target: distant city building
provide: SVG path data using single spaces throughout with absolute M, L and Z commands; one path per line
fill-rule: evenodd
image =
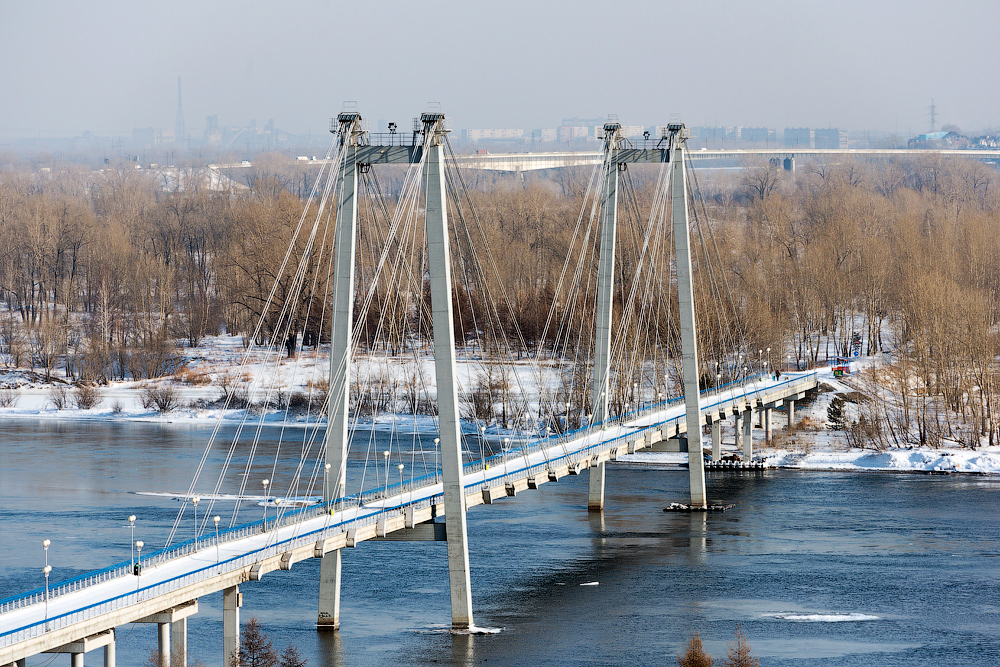
M 836 149 L 845 148 L 847 144 L 847 132 L 836 128 L 830 128 L 826 129 L 814 129 L 814 147 L 817 149 Z
M 561 142 L 569 142 L 586 140 L 595 137 L 592 133 L 593 126 L 586 126 L 582 125 L 576 126 L 567 126 L 565 125 L 558 128 L 558 140 Z
M 770 129 L 765 127 L 744 127 L 740 129 L 740 140 L 745 143 L 756 144 L 763 144 L 775 138 Z
M 809 128 L 785 128 L 783 135 L 783 143 L 784 147 L 793 148 L 813 148 L 813 131 Z
M 535 139 L 543 143 L 548 142 L 554 142 L 558 140 L 558 130 L 555 128 L 546 128 L 544 129 L 538 129 L 533 131 L 532 136 Z
M 464 140 L 474 143 L 484 140 L 502 140 L 519 139 L 524 137 L 524 129 L 469 129 L 462 131 L 461 135 Z

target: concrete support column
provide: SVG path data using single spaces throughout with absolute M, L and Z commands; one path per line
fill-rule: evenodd
M 116 647 L 114 635 L 112 639 L 104 648 L 104 667 L 116 667 Z
M 595 512 L 600 512 L 603 510 L 605 483 L 605 463 L 603 461 L 595 465 L 591 466 L 589 473 L 588 511 Z
M 171 664 L 187 665 L 187 617 L 183 617 L 171 623 L 169 632 L 171 641 Z
M 341 162 L 337 185 L 337 209 L 336 213 L 333 303 L 331 322 L 331 345 L 329 379 L 328 427 L 325 434 L 326 466 L 323 489 L 323 501 L 331 504 L 346 494 L 346 467 L 349 439 L 348 427 L 351 348 L 355 286 L 354 282 L 358 207 L 356 194 L 358 177 L 357 148 L 363 130 L 360 114 L 347 112 L 338 115 L 338 130 L 341 141 Z M 317 628 L 336 630 L 339 626 L 341 570 L 341 551 L 321 558 Z
M 733 414 L 734 420 L 734 445 L 738 450 L 741 446 L 741 440 L 743 428 L 743 413 L 738 408 L 735 409 Z
M 763 410 L 763 415 L 762 419 L 763 423 L 763 428 L 765 432 L 765 442 L 770 443 L 772 436 L 772 408 L 768 407 Z
M 743 420 L 743 455 L 745 459 L 751 459 L 753 454 L 752 439 L 752 422 L 753 414 L 752 407 L 744 413 Z
M 711 423 L 712 435 L 712 459 L 715 463 L 721 460 L 721 420 L 717 418 L 713 418 Z
M 170 667 L 171 629 L 171 624 L 167 622 L 161 622 L 157 624 L 158 628 L 158 645 L 159 663 L 160 667 Z
M 239 648 L 240 634 L 240 620 L 239 609 L 241 605 L 241 596 L 238 585 L 223 589 L 223 649 L 224 665 L 228 667 L 231 663 Z
M 787 403 L 787 416 L 788 420 L 787 424 L 789 428 L 794 425 L 795 421 L 795 401 L 790 399 Z
M 342 570 L 342 550 L 338 549 L 324 555 L 320 561 L 320 581 L 317 628 L 323 630 L 337 630 L 339 626 L 339 619 L 340 597 Z
M 617 219 L 617 195 L 619 179 L 618 149 L 621 138 L 619 134 L 620 126 L 616 123 L 605 124 L 605 140 L 603 164 L 604 181 L 601 198 L 601 223 L 598 265 L 595 319 L 595 351 L 593 373 L 592 419 L 595 424 L 608 419 L 608 407 L 611 393 L 610 388 L 613 307 L 615 272 L 615 254 Z M 601 463 L 598 471 L 592 469 L 589 478 L 588 511 L 599 511 L 603 510 L 605 479 L 605 467 Z
M 706 507 L 707 503 L 702 444 L 697 333 L 693 286 L 685 165 L 683 125 L 668 126 L 671 130 L 671 175 L 670 179 L 671 215 L 675 249 L 683 380 L 688 448 L 690 503 L 694 507 Z
M 433 340 L 439 417 L 441 464 L 443 483 L 451 607 L 453 629 L 468 629 L 474 624 L 472 607 L 465 492 L 457 386 L 449 239 L 447 220 L 446 183 L 443 161 L 444 114 L 426 113 L 421 116 L 426 138 L 424 171 L 425 183 L 425 217 L 433 331 Z
M 71 667 L 84 667 L 84 653 L 71 653 Z

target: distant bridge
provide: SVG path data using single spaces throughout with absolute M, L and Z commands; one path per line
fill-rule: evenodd
M 960 159 L 993 160 L 1000 162 L 1000 149 L 961 150 L 957 149 L 822 149 L 800 148 L 765 148 L 761 149 L 712 149 L 688 150 L 687 157 L 695 162 L 716 161 L 735 161 L 759 159 L 780 160 L 787 170 L 794 168 L 794 161 L 799 158 L 810 158 L 816 160 L 850 157 L 873 159 L 912 158 L 927 156 L 936 156 Z M 604 155 L 602 151 L 558 152 L 490 153 L 460 155 L 456 157 L 458 164 L 465 169 L 515 173 L 551 169 L 601 165 Z M 247 169 L 254 165 L 249 160 L 236 163 L 214 164 L 209 168 L 220 171 Z M 651 141 L 640 147 L 637 141 L 632 149 L 638 153 L 662 153 Z M 327 160 L 313 158 L 296 162 L 301 165 L 323 165 Z

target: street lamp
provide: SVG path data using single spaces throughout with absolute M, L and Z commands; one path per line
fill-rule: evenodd
M 328 501 L 332 500 L 332 495 L 331 490 L 329 486 L 329 475 L 331 467 L 331 463 L 326 463 L 324 467 L 324 496 L 323 500 Z
M 396 467 L 398 467 L 400 479 L 400 494 L 402 494 L 403 488 L 403 475 L 404 465 L 405 464 L 401 463 Z
M 130 526 L 130 567 L 134 570 L 135 563 L 134 544 L 134 527 L 136 516 L 131 514 L 128 518 Z
M 264 479 L 262 482 L 264 492 L 263 505 L 264 505 L 263 512 L 263 530 L 266 531 L 266 512 L 268 500 L 267 495 L 267 487 L 270 481 L 269 479 Z
M 439 458 L 440 438 L 434 438 L 435 452 L 435 465 L 434 469 L 435 471 L 435 478 L 437 478 L 439 469 Z
M 192 498 L 192 502 L 194 514 L 194 533 L 195 545 L 197 546 L 198 531 L 197 512 L 197 508 L 200 498 L 196 496 Z
M 44 553 L 45 561 L 44 565 L 48 566 L 47 552 L 51 542 L 48 538 L 42 541 Z
M 481 463 L 485 458 L 485 435 L 486 427 L 481 425 L 480 430 L 480 437 L 481 459 Z
M 135 542 L 135 546 L 137 550 L 137 561 L 135 567 L 135 573 L 137 577 L 141 574 L 141 551 L 144 545 L 143 541 L 140 540 Z M 137 590 L 139 585 L 138 580 L 137 581 Z
M 48 582 L 50 573 L 52 569 L 47 563 L 43 568 L 43 572 L 45 580 L 45 608 L 44 615 L 46 623 L 45 624 L 45 631 L 49 630 L 47 619 L 48 613 L 48 599 L 49 595 Z M 44 541 L 48 543 L 48 540 Z

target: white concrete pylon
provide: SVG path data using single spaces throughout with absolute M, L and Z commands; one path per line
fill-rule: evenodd
M 592 407 L 593 423 L 604 422 L 609 416 L 612 316 L 613 312 L 618 180 L 619 176 L 619 166 L 617 156 L 620 140 L 620 125 L 615 122 L 609 122 L 604 125 L 605 146 L 604 163 L 604 180 L 601 202 L 602 209 L 595 321 L 595 346 Z M 605 477 L 605 463 L 601 462 L 591 468 L 589 474 L 588 511 L 602 511 L 604 503 Z
M 443 167 L 444 116 L 438 113 L 424 113 L 421 118 L 427 136 L 424 169 L 425 195 L 425 220 L 427 240 L 435 366 L 439 417 L 441 462 L 445 511 L 450 590 L 453 629 L 469 629 L 473 624 L 465 493 L 464 488 L 455 355 L 454 316 L 452 309 L 452 293 L 447 212 L 446 183 Z
M 348 445 L 350 361 L 353 321 L 355 257 L 358 206 L 357 199 L 357 169 L 356 154 L 362 128 L 360 113 L 349 112 L 338 115 L 338 131 L 340 135 L 340 170 L 336 187 L 337 205 L 335 229 L 333 306 L 331 317 L 331 347 L 329 377 L 329 396 L 326 437 L 326 471 L 323 487 L 323 500 L 328 503 L 345 495 Z M 339 629 L 340 591 L 342 572 L 342 552 L 338 549 L 321 558 L 318 604 L 317 629 Z
M 688 216 L 683 125 L 671 126 L 671 206 L 677 276 L 684 396 L 685 400 L 688 446 L 690 505 L 697 507 L 707 507 L 703 456 L 702 452 L 698 354 Z

